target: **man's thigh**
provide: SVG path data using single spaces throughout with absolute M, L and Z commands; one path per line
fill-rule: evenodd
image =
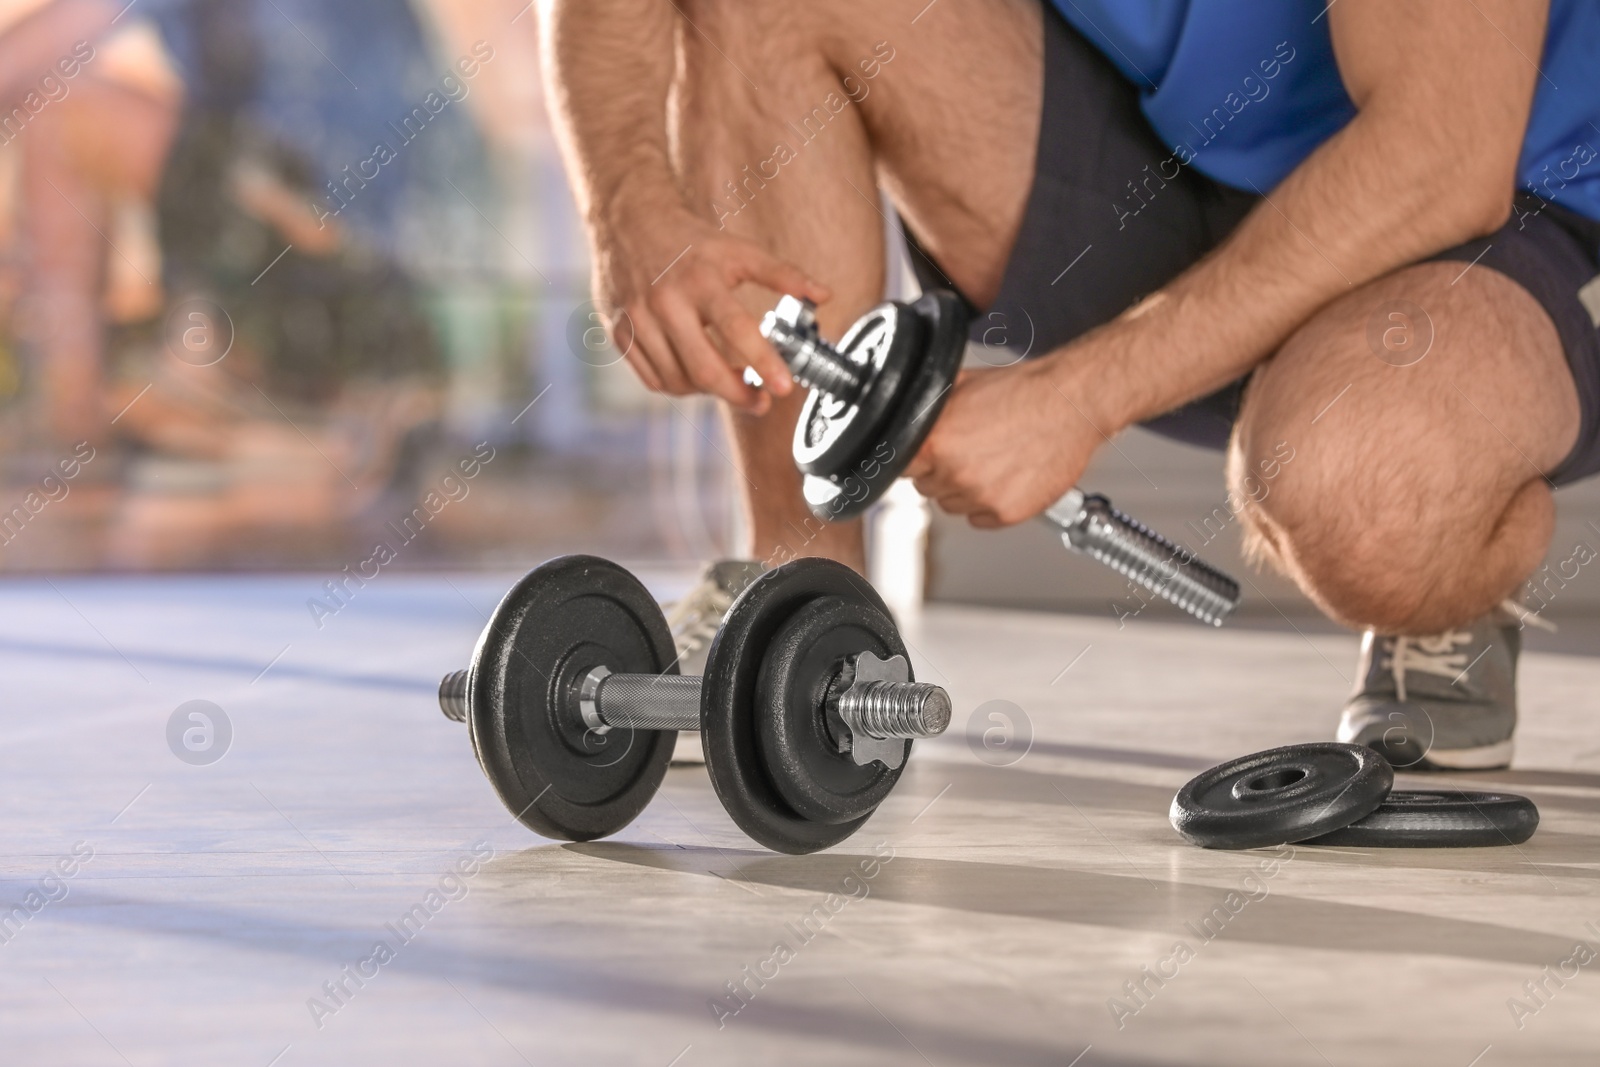
M 1552 318 L 1528 290 L 1498 271 L 1451 262 L 1429 262 L 1405 268 L 1356 290 L 1318 313 L 1254 374 L 1245 393 L 1230 463 L 1234 491 L 1267 518 L 1270 531 L 1295 541 L 1297 555 L 1357 557 L 1371 550 L 1424 578 L 1430 556 L 1488 541 L 1513 495 L 1530 482 L 1540 482 L 1572 456 L 1584 417 L 1574 376 Z
M 936 237 L 913 215 L 907 229 L 926 255 L 912 258 L 924 285 L 953 284 L 976 310 L 972 339 L 985 346 L 986 358 L 997 365 L 1049 353 L 1109 321 L 1173 279 L 1217 246 L 1259 200 L 1253 194 L 1225 187 L 1186 163 L 1154 133 L 1142 112 L 1139 89 L 1050 5 L 1041 11 L 1042 93 L 1026 205 L 995 292 L 975 292 L 966 287 L 934 243 Z M 1198 444 L 1225 445 L 1236 408 L 1238 389 L 1164 423 L 1163 431 Z
M 1600 472 L 1600 305 L 1583 295 L 1600 289 L 1600 226 L 1526 197 L 1502 230 L 1375 281 L 1324 309 L 1298 331 L 1253 377 L 1234 437 L 1236 452 L 1257 453 L 1291 437 L 1306 442 L 1321 454 L 1322 479 L 1401 488 L 1421 502 L 1472 490 L 1493 510 L 1492 493 L 1543 477 L 1555 486 Z
M 1529 290 L 1496 269 L 1436 260 L 1408 267 L 1353 291 L 1315 315 L 1249 380 L 1229 459 L 1231 498 L 1244 518 L 1248 548 L 1288 573 L 1329 614 L 1348 625 L 1388 632 L 1430 633 L 1486 611 L 1529 573 L 1546 550 L 1556 517 L 1548 479 L 1579 457 L 1585 406 L 1556 322 Z
M 752 203 L 777 204 L 781 185 L 787 213 L 828 213 L 834 197 L 866 201 L 877 219 L 877 181 L 890 193 L 905 220 L 958 284 L 970 292 L 992 296 L 1017 230 L 1032 177 L 1040 121 L 1042 0 L 878 0 L 810 0 L 803 4 L 765 0 L 682 0 L 687 75 L 679 94 L 693 121 L 724 128 L 710 143 L 734 133 L 740 153 L 762 148 L 748 163 L 758 182 L 737 167 L 725 176 L 736 195 L 750 182 Z M 714 173 L 694 174 L 706 164 L 686 159 L 694 184 L 722 192 L 724 161 L 709 163 Z M 854 168 L 856 152 L 869 155 L 864 182 Z M 848 164 L 816 166 L 811 162 L 836 161 L 838 150 L 850 155 Z

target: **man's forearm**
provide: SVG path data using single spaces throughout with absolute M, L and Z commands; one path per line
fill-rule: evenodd
M 1097 343 L 1071 346 L 1060 355 L 1063 372 L 1089 394 L 1090 416 L 1108 434 L 1220 388 L 1267 358 L 1324 304 L 1379 276 L 1494 228 L 1498 201 L 1462 182 L 1458 173 L 1421 153 L 1396 152 L 1405 131 L 1387 117 L 1358 116 L 1265 199 L 1214 253 L 1100 331 Z M 1509 184 L 1498 202 L 1509 206 Z
M 580 210 L 591 226 L 602 225 L 626 210 L 654 211 L 682 204 L 669 154 L 666 105 L 674 71 L 674 51 L 678 17 L 670 0 L 540 0 L 543 64 L 548 100 Z
M 1544 34 L 1547 5 L 1539 0 L 1477 0 L 1474 18 L 1462 19 L 1451 5 L 1397 5 L 1384 0 L 1347 0 L 1327 12 L 1340 74 L 1359 113 L 1347 126 L 1312 154 L 1262 202 L 1217 250 L 1134 310 L 1061 354 L 1057 365 L 1108 433 L 1217 389 L 1266 359 L 1325 304 L 1391 271 L 1493 229 L 1507 216 L 1537 73 L 1525 56 L 1538 53 Z

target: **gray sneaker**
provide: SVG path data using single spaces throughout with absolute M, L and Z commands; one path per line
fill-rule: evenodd
M 677 649 L 679 673 L 686 675 L 702 675 L 709 647 L 732 603 L 765 569 L 759 562 L 742 560 L 721 560 L 708 565 L 695 585 L 679 600 L 664 606 Z M 698 731 L 681 731 L 672 758 L 673 763 L 704 763 L 704 758 Z
M 1507 767 L 1511 761 L 1516 720 L 1515 671 L 1524 625 L 1550 627 L 1549 623 L 1508 602 L 1476 622 L 1432 636 L 1383 636 L 1367 630 L 1362 641 L 1356 690 L 1344 708 L 1337 734 L 1338 741 L 1368 745 L 1383 754 L 1399 770 L 1487 770 Z

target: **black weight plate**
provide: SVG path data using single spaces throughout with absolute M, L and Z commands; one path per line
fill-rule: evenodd
M 790 807 L 769 777 L 761 750 L 760 670 L 777 634 L 796 613 L 817 598 L 835 596 L 866 605 L 887 617 L 888 609 L 864 579 L 842 564 L 817 557 L 792 561 L 763 574 L 734 601 L 708 653 L 702 699 L 702 746 L 715 792 L 734 821 L 757 842 L 780 853 L 803 854 L 818 851 L 846 839 L 866 821 L 867 815 L 841 823 L 825 823 L 806 818 Z
M 1393 771 L 1376 751 L 1361 745 L 1326 742 L 1281 747 L 1232 760 L 1207 770 L 1184 785 L 1175 796 L 1169 813 L 1173 827 L 1188 840 L 1205 848 L 1243 849 L 1298 842 L 1342 828 L 1372 813 L 1392 788 Z
M 933 290 L 922 295 L 911 307 L 924 324 L 925 348 L 882 426 L 864 443 L 853 463 L 825 479 L 811 474 L 804 477 L 803 490 L 810 512 L 823 521 L 842 522 L 860 515 L 885 492 L 915 456 L 942 411 L 962 361 L 967 338 L 968 316 L 960 296 L 945 290 Z
M 604 665 L 616 673 L 677 673 L 675 647 L 666 622 L 652 595 L 628 571 L 601 558 L 576 555 L 553 559 L 525 575 L 498 605 L 475 649 L 469 683 L 469 724 L 479 763 L 505 805 L 525 826 L 546 837 L 582 841 L 613 834 L 635 819 L 661 785 L 677 732 L 613 729 L 601 736 L 586 729 L 576 713 L 574 697 L 578 683 L 592 668 Z
M 1368 816 L 1348 826 L 1305 842 L 1304 844 L 1379 847 L 1480 847 L 1521 844 L 1533 835 L 1540 817 L 1533 801 L 1519 795 L 1478 792 L 1395 790 Z
M 824 596 L 806 603 L 779 628 L 767 649 L 758 678 L 758 742 L 767 776 L 787 804 L 802 817 L 835 825 L 870 815 L 895 786 L 912 743 L 907 739 L 900 767 L 891 770 L 878 761 L 862 766 L 838 750 L 829 735 L 823 709 L 830 688 L 847 656 L 868 651 L 883 659 L 906 653 L 892 619 L 859 598 Z
M 903 303 L 887 302 L 862 315 L 841 340 L 836 349 L 866 373 L 865 390 L 855 404 L 814 390 L 806 399 L 797 422 L 791 453 L 801 472 L 824 477 L 849 471 L 867 442 L 899 405 L 899 394 L 912 378 L 909 372 L 920 360 L 926 336 L 922 316 Z

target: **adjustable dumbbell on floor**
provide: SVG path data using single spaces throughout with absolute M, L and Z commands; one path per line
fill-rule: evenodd
M 934 289 L 910 305 L 889 301 L 870 310 L 849 329 L 836 348 L 821 338 L 811 302 L 785 295 L 760 326 L 797 381 L 811 389 L 799 415 L 793 445 L 794 460 L 804 475 L 803 492 L 812 513 L 827 522 L 855 518 L 882 495 L 914 457 L 940 413 L 962 362 L 969 320 L 962 300 L 952 292 Z M 1060 531 L 1064 545 L 1103 563 L 1209 625 L 1220 625 L 1239 603 L 1237 582 L 1113 507 L 1106 498 L 1073 488 L 1041 516 Z
M 733 603 L 710 650 L 703 678 L 679 676 L 666 620 L 648 591 L 628 571 L 597 557 L 569 555 L 530 571 L 503 599 L 480 637 L 469 669 L 445 676 L 438 695 L 445 716 L 468 724 L 479 763 L 504 803 L 526 826 L 548 837 L 583 841 L 617 832 L 639 815 L 661 783 L 679 729 L 700 729 L 712 784 L 733 819 L 758 842 L 779 851 L 805 854 L 846 839 L 870 817 L 899 779 L 913 738 L 935 737 L 948 726 L 952 706 L 943 688 L 915 681 L 899 634 L 877 593 L 849 568 L 823 559 L 800 559 L 763 574 Z

